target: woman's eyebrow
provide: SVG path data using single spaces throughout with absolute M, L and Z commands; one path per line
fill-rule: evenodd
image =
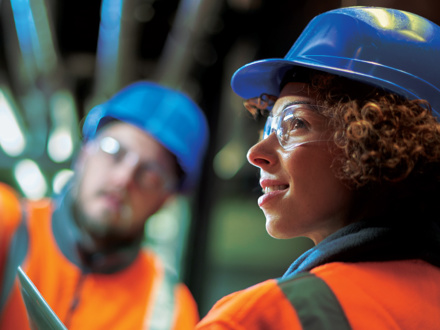
M 282 112 L 287 108 L 294 105 L 309 105 L 311 106 L 311 110 L 317 110 L 311 105 L 313 104 L 309 101 L 304 100 L 300 101 L 301 100 L 294 100 L 296 101 L 291 101 L 286 103 L 282 105 L 280 109 L 277 113 L 277 114 Z

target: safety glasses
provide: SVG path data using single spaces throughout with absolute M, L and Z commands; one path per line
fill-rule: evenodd
M 285 108 L 282 112 L 275 116 L 271 114 L 268 117 L 264 129 L 262 138 L 263 140 L 267 138 L 273 133 L 275 133 L 280 145 L 285 149 L 288 150 L 292 149 L 307 143 L 327 141 L 329 139 L 313 138 L 308 133 L 311 127 L 309 122 L 304 118 L 304 114 L 310 111 L 316 112 L 316 106 L 312 106 L 307 104 L 294 104 L 296 105 L 291 105 Z
M 130 167 L 135 168 L 134 172 L 135 180 L 141 189 L 146 190 L 160 189 L 171 190 L 175 189 L 177 182 L 176 176 L 166 172 L 160 164 L 154 161 L 141 161 L 139 154 L 124 147 L 117 139 L 107 136 L 97 140 L 99 149 L 108 163 L 108 166 L 118 166 L 124 164 Z

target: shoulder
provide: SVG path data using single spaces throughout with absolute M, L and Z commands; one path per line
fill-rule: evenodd
M 18 226 L 20 222 L 22 214 L 20 198 L 17 192 L 11 187 L 3 183 L 0 183 L 0 225 L 3 233 L 8 232 L 13 232 Z
M 131 268 L 137 273 L 148 274 L 150 278 L 163 279 L 170 285 L 175 286 L 179 284 L 180 280 L 177 271 L 172 267 L 167 264 L 157 252 L 152 249 L 148 247 L 143 247 L 140 251 L 139 255 L 134 263 Z
M 316 268 L 311 271 L 318 277 L 324 280 L 331 289 L 345 312 L 348 319 L 353 327 L 361 326 L 363 320 L 367 317 L 372 327 L 395 328 L 397 323 L 399 328 L 431 328 L 433 324 L 440 324 L 440 315 L 436 311 L 440 294 L 440 269 L 421 260 L 396 260 L 392 261 L 348 263 L 334 262 Z
M 384 292 L 401 291 L 402 286 L 408 290 L 423 277 L 426 281 L 431 275 L 436 282 L 440 279 L 440 269 L 420 260 L 398 260 L 394 261 L 349 263 L 337 262 L 331 263 L 317 267 L 311 271 L 315 275 L 325 281 L 342 303 L 349 300 L 351 304 L 355 301 L 361 301 L 363 296 L 367 300 L 373 295 L 380 299 Z
M 217 302 L 203 320 L 198 324 L 197 329 L 209 328 L 215 326 L 219 329 L 235 329 L 268 328 L 273 327 L 274 323 L 281 328 L 286 328 L 295 329 L 296 327 L 300 328 L 298 318 L 295 311 L 280 288 L 277 280 L 271 279 L 260 283 L 241 291 L 233 293 L 223 298 Z
M 410 281 L 415 280 L 421 276 L 425 276 L 429 273 L 436 277 L 440 276 L 440 269 L 422 260 L 392 260 L 394 261 L 372 262 L 366 262 L 350 263 L 336 262 L 327 264 L 317 267 L 310 272 L 328 282 L 335 282 L 342 281 L 344 285 L 348 282 L 356 282 L 360 284 L 365 285 L 372 282 L 393 282 Z
M 140 251 L 140 252 L 137 259 L 137 263 L 143 268 L 148 268 L 148 272 L 161 273 L 165 272 L 166 268 L 163 262 L 157 253 L 152 249 L 143 247 Z
M 280 298 L 281 292 L 278 285 L 277 280 L 271 279 L 272 280 L 267 280 L 240 291 L 232 293 L 223 298 L 218 302 L 216 303 L 215 308 L 223 308 L 223 306 L 228 306 L 228 308 L 235 306 L 244 312 L 248 308 L 255 308 L 255 306 L 259 306 L 265 304 L 270 304 Z
M 40 217 L 44 214 L 50 215 L 52 207 L 52 199 L 46 198 L 39 200 L 31 200 L 23 199 L 18 193 L 18 192 L 8 185 L 0 182 L 0 226 L 2 226 L 2 230 L 8 232 L 13 232 L 19 225 L 23 216 L 23 212 L 28 214 L 30 213 L 39 215 Z

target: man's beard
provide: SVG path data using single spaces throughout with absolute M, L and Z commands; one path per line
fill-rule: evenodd
M 106 249 L 128 244 L 134 239 L 138 239 L 143 233 L 143 228 L 133 228 L 133 210 L 125 201 L 120 209 L 120 212 L 115 212 L 105 208 L 98 216 L 92 217 L 86 213 L 79 199 L 77 198 L 74 203 L 74 218 L 80 230 L 84 236 L 81 243 L 85 248 L 89 247 L 91 249 Z
M 82 212 L 85 226 L 89 231 L 98 237 L 113 236 L 122 236 L 129 232 L 132 226 L 133 220 L 132 218 L 133 214 L 132 208 L 125 203 L 120 207 L 120 212 L 116 212 L 109 209 L 104 209 L 100 215 L 97 216 L 101 219 L 93 219 L 89 217 Z

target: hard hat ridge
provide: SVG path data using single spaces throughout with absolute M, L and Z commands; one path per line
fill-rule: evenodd
M 385 89 L 410 99 L 424 99 L 429 102 L 438 116 L 440 111 L 440 67 L 437 63 L 440 56 L 440 27 L 432 22 L 420 16 L 404 11 L 386 8 L 357 6 L 337 9 L 316 16 L 306 27 L 284 58 L 260 60 L 246 65 L 236 71 L 232 78 L 231 84 L 234 91 L 240 96 L 246 99 L 258 96 L 263 93 L 279 96 L 281 80 L 286 72 L 296 66 L 304 67 L 343 76 Z

